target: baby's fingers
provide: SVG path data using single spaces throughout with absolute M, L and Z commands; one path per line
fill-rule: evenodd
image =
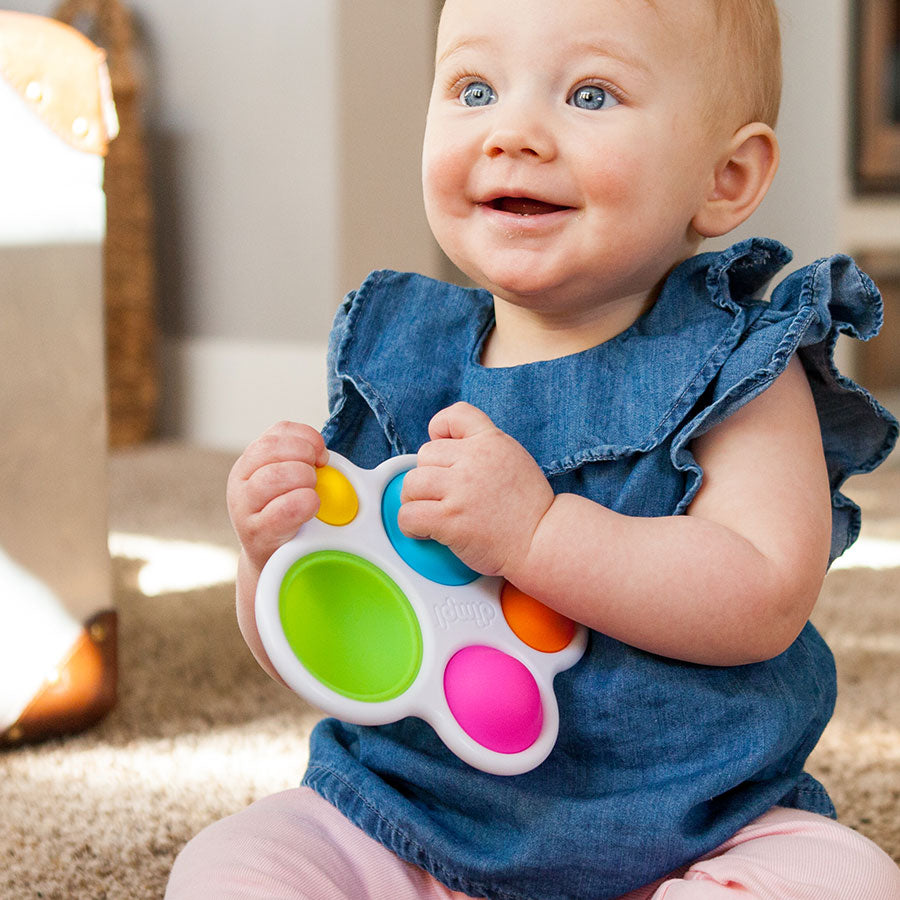
M 446 497 L 451 481 L 451 475 L 447 469 L 431 465 L 427 466 L 420 465 L 406 473 L 402 483 L 401 502 L 405 503 L 416 500 L 440 500 Z
M 257 469 L 270 463 L 292 461 L 304 462 L 311 466 L 321 466 L 327 464 L 328 453 L 320 433 L 308 425 L 291 422 L 280 422 L 263 433 L 257 440 L 250 444 L 235 464 L 230 479 L 249 479 Z
M 430 421 L 428 428 L 429 436 L 432 440 L 449 439 L 455 440 L 473 436 L 482 432 L 496 430 L 494 423 L 482 410 L 470 404 L 460 401 L 439 411 Z
M 248 478 L 243 480 L 241 491 L 241 498 L 244 508 L 245 514 L 254 514 L 261 511 L 274 500 L 283 495 L 299 490 L 315 487 L 317 479 L 316 469 L 310 463 L 294 460 L 288 460 L 281 462 L 273 462 L 256 469 Z
M 274 462 L 258 468 L 246 479 L 238 478 L 230 485 L 228 500 L 229 512 L 236 532 L 243 547 L 255 561 L 262 562 L 283 542 L 293 536 L 301 525 L 313 517 L 319 509 L 319 498 L 315 490 L 317 470 L 308 463 L 291 460 L 284 462 Z
M 313 518 L 318 511 L 320 503 L 319 497 L 313 488 L 306 487 L 292 490 L 275 497 L 259 511 L 248 516 L 243 523 L 242 545 L 247 553 L 260 566 L 283 544 L 294 536 L 302 524 Z
M 436 538 L 436 530 L 441 524 L 444 513 L 441 502 L 437 500 L 418 500 L 403 503 L 398 513 L 397 522 L 400 529 L 406 536 L 419 539 Z

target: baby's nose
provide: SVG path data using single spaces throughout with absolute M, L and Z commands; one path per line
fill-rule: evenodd
M 493 127 L 484 142 L 483 151 L 488 157 L 493 158 L 504 155 L 516 158 L 532 158 L 543 161 L 550 159 L 556 155 L 556 144 L 551 130 L 534 111 L 523 110 L 515 113 L 510 112 L 498 117 Z

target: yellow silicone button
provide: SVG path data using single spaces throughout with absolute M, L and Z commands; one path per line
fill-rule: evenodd
M 345 475 L 333 467 L 327 465 L 317 469 L 317 481 L 315 489 L 320 498 L 320 507 L 317 518 L 329 525 L 342 526 L 349 524 L 357 514 L 359 506 L 357 495 L 352 485 Z

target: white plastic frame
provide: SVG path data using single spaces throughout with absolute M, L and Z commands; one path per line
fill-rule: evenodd
M 516 636 L 504 618 L 499 600 L 503 578 L 483 576 L 464 586 L 445 586 L 429 580 L 408 566 L 393 547 L 382 525 L 381 501 L 385 488 L 396 475 L 415 467 L 416 455 L 393 457 L 372 470 L 361 469 L 332 450 L 328 463 L 347 477 L 357 493 L 360 509 L 351 524 L 333 527 L 316 518 L 303 525 L 295 537 L 275 552 L 262 571 L 256 593 L 256 618 L 261 639 L 270 660 L 285 682 L 297 693 L 322 710 L 345 721 L 365 725 L 387 724 L 414 715 L 429 723 L 449 749 L 472 766 L 496 775 L 516 775 L 535 768 L 548 756 L 557 739 L 560 718 L 552 681 L 557 673 L 571 667 L 584 654 L 588 631 L 578 624 L 571 644 L 553 654 L 531 648 Z M 298 559 L 322 550 L 346 551 L 367 560 L 392 578 L 408 599 L 418 619 L 422 637 L 423 653 L 420 669 L 411 686 L 401 695 L 378 703 L 355 700 L 332 691 L 309 672 L 293 652 L 282 629 L 279 611 L 279 591 L 286 573 Z M 496 648 L 521 662 L 535 677 L 543 708 L 543 724 L 537 740 L 529 747 L 516 753 L 500 753 L 479 744 L 463 730 L 448 707 L 443 685 L 445 667 L 456 652 L 472 644 Z

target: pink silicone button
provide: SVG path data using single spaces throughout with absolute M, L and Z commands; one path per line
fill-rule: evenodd
M 463 730 L 479 744 L 496 752 L 512 754 L 525 750 L 537 740 L 542 728 L 543 714 L 539 690 L 532 674 L 521 662 L 496 649 L 484 646 L 469 646 L 457 652 L 448 662 L 444 675 L 444 691 L 451 712 Z

